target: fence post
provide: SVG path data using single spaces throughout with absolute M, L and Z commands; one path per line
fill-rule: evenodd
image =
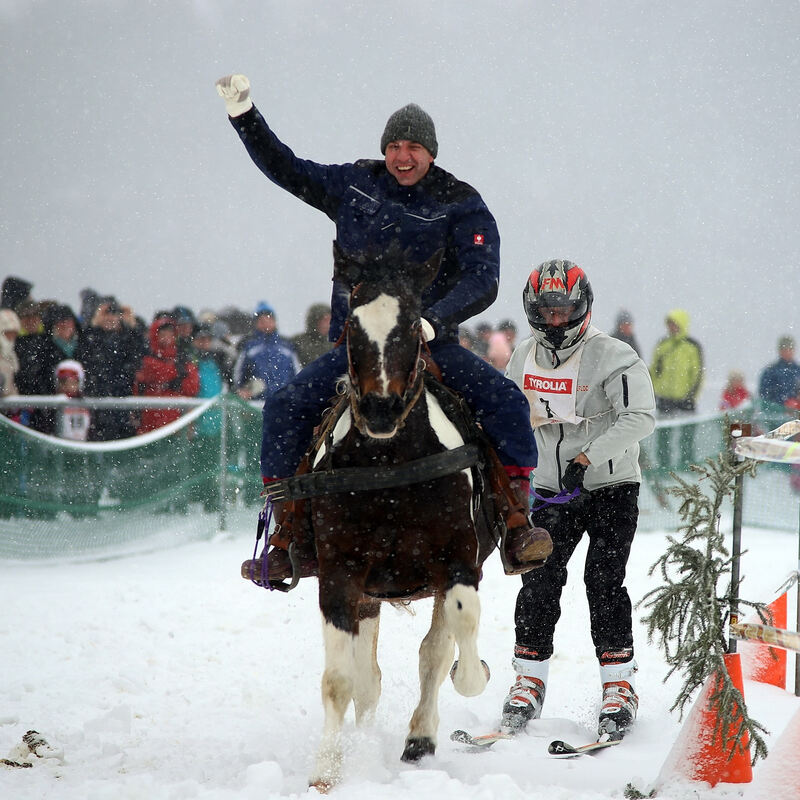
M 219 522 L 219 530 L 226 530 L 227 524 L 227 511 L 226 507 L 227 497 L 227 441 L 228 407 L 227 388 L 223 388 L 223 392 L 220 396 L 221 416 L 220 450 L 219 461 L 219 497 L 220 501 Z
M 732 548 L 730 610 L 730 624 L 738 623 L 738 598 L 740 578 L 741 538 L 742 529 L 744 476 L 740 473 L 735 477 L 734 486 L 732 534 Z M 751 425 L 747 423 L 732 423 L 729 429 L 729 437 L 730 457 L 737 461 L 741 461 L 742 457 L 735 455 L 735 445 L 738 438 L 751 435 Z M 729 634 L 728 653 L 732 654 L 737 652 L 737 639 Z

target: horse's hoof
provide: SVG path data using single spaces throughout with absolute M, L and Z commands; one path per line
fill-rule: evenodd
M 457 659 L 453 664 L 450 671 L 450 675 L 451 681 L 455 682 L 455 677 L 459 661 Z M 490 669 L 487 663 L 481 658 L 481 664 L 484 670 L 486 677 L 487 683 L 490 678 Z
M 435 745 L 432 739 L 428 737 L 419 737 L 417 738 L 410 738 L 406 741 L 406 745 L 401 760 L 405 762 L 416 762 L 427 755 L 433 755 L 435 752 Z
M 309 783 L 309 788 L 313 788 L 317 790 L 321 794 L 327 794 L 333 787 L 333 783 L 329 781 L 323 780 L 317 780 Z

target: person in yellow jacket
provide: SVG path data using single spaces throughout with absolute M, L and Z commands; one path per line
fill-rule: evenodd
M 655 349 L 650 367 L 650 371 L 656 400 L 656 409 L 661 420 L 669 420 L 695 413 L 696 400 L 703 382 L 704 374 L 703 354 L 701 345 L 689 335 L 689 315 L 685 310 L 676 309 L 669 312 L 665 319 L 668 335 L 659 341 Z M 659 466 L 665 469 L 673 469 L 672 446 L 674 426 L 666 425 L 658 428 L 656 435 L 657 458 Z M 676 469 L 684 469 L 694 461 L 694 424 L 686 422 L 680 424 L 679 453 Z

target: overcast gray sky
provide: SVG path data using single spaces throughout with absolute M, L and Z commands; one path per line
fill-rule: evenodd
M 762 365 L 774 359 L 777 336 L 790 330 L 800 338 L 798 141 L 800 134 L 800 3 L 726 0 L 649 2 L 423 0 L 342 2 L 313 0 L 0 0 L 0 57 L 2 65 L 2 278 L 11 273 L 31 279 L 36 299 L 58 298 L 77 306 L 79 289 L 88 286 L 117 296 L 144 316 L 181 302 L 197 310 L 233 304 L 249 309 L 262 298 L 275 305 L 284 333 L 299 331 L 308 304 L 329 298 L 333 226 L 327 218 L 271 185 L 253 166 L 226 117 L 213 80 L 231 71 L 248 74 L 255 103 L 297 155 L 328 163 L 379 156 L 379 136 L 391 111 L 416 101 L 435 118 L 440 148 L 437 163 L 478 188 L 498 221 L 502 239 L 501 297 L 482 318 L 495 322 L 511 316 L 524 331 L 520 292 L 531 266 L 553 257 L 568 257 L 585 267 L 596 291 L 595 322 L 608 329 L 621 306 L 632 310 L 647 359 L 663 329 L 664 312 L 678 306 L 690 311 L 693 334 L 704 344 L 710 372 L 704 405 L 714 405 L 726 371 L 743 367 L 752 386 Z

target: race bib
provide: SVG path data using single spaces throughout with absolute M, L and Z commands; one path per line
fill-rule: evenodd
M 578 384 L 578 374 L 584 343 L 582 343 L 570 357 L 557 368 L 543 368 L 535 362 L 535 345 L 529 352 L 525 362 L 523 376 L 523 391 L 529 401 L 531 425 L 535 428 L 545 425 L 566 422 L 576 424 L 584 419 L 576 414 L 576 395 Z
M 77 441 L 87 441 L 91 420 L 90 412 L 87 408 L 65 406 L 61 412 L 58 425 L 57 435 L 61 438 Z

